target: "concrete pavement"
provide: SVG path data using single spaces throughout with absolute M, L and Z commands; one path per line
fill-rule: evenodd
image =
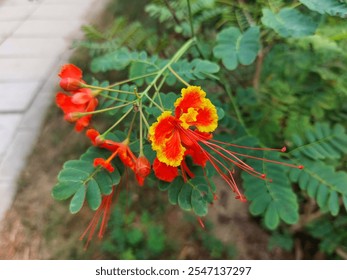
M 57 75 L 61 65 L 67 62 L 71 52 L 71 45 L 72 41 L 81 37 L 80 27 L 88 22 L 106 8 L 108 0 L 0 0 L 0 220 L 11 205 L 17 189 L 17 179 L 25 164 L 26 158 L 30 153 L 38 135 L 47 109 L 54 99 L 56 87 L 59 81 Z

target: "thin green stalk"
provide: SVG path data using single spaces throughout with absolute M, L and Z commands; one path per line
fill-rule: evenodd
M 100 95 L 105 98 L 110 99 L 115 101 L 126 102 L 129 100 L 125 100 L 113 97 L 106 94 L 101 93 Z
M 159 104 L 163 109 L 163 103 L 160 96 L 160 90 L 164 84 L 165 80 L 167 75 L 164 75 L 158 86 L 154 85 L 155 91 L 155 92 L 152 98 L 153 99 L 155 100 L 158 95 L 159 102 Z M 149 104 L 149 107 L 152 107 L 153 104 Z
M 100 136 L 104 137 L 111 131 L 120 123 L 124 120 L 129 113 L 133 110 L 132 106 L 122 117 L 107 130 Z
M 107 88 L 111 88 L 115 86 L 116 86 L 130 82 L 140 79 L 156 75 L 159 72 L 157 71 L 155 72 L 154 72 L 142 75 L 132 78 L 127 79 L 119 82 L 117 82 L 106 87 Z
M 250 136 L 251 134 L 248 129 L 243 119 L 240 111 L 236 103 L 230 87 L 227 81 L 221 81 L 225 89 L 230 100 L 234 110 L 237 118 L 238 120 L 244 128 L 247 134 Z
M 150 127 L 150 126 L 147 121 L 146 116 L 145 118 L 144 114 L 142 110 L 142 107 L 140 107 L 140 111 L 139 109 L 142 118 L 148 130 Z
M 135 102 L 133 101 L 131 102 L 130 102 L 120 105 L 116 106 L 103 109 L 93 111 L 89 112 L 79 112 L 78 115 L 82 117 L 83 116 L 92 115 L 106 112 L 110 111 L 124 107 L 125 107 Z
M 140 151 L 139 155 L 140 157 L 144 155 L 143 152 L 143 122 L 141 112 L 142 114 L 142 103 L 141 101 L 139 105 L 140 117 L 139 115 L 140 119 Z
M 191 85 L 185 81 L 177 72 L 173 70 L 171 66 L 170 65 L 169 69 L 174 76 L 186 86 L 187 86 L 187 87 Z
M 189 20 L 191 32 L 192 39 L 193 37 L 194 39 L 195 35 L 193 23 L 193 19 L 192 15 L 191 8 L 190 0 L 187 0 L 188 12 L 189 16 Z
M 122 93 L 131 94 L 135 94 L 134 92 L 128 91 L 119 90 L 108 88 L 101 87 L 92 85 L 84 85 L 85 88 L 89 88 L 94 89 L 105 91 L 115 92 Z
M 127 139 L 130 139 L 130 137 L 133 127 L 134 123 L 137 113 L 136 111 L 131 122 L 127 137 Z
M 191 9 L 191 5 L 190 0 L 187 0 L 188 11 L 189 17 L 189 21 L 191 32 L 191 34 L 192 38 L 196 38 L 195 35 L 194 27 L 193 22 L 193 18 Z M 195 46 L 201 57 L 205 58 L 205 57 L 198 44 L 197 45 L 197 42 Z
M 149 91 L 154 85 L 160 77 L 173 63 L 177 62 L 186 51 L 190 48 L 192 44 L 196 42 L 196 38 L 192 38 L 186 42 L 175 54 L 167 64 L 160 70 L 159 70 L 157 74 L 153 80 L 141 94 L 140 98 L 141 97 L 145 96 L 148 98 L 149 98 L 148 93 Z

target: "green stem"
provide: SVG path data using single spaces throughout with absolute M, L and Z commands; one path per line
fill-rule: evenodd
M 104 137 L 111 131 L 120 123 L 124 120 L 129 113 L 133 110 L 132 106 L 122 117 L 107 130 L 100 136 Z
M 185 52 L 190 48 L 192 44 L 196 42 L 196 38 L 192 38 L 186 42 L 175 54 L 171 59 L 162 69 L 158 71 L 156 76 L 155 76 L 153 80 L 141 94 L 140 97 L 146 96 L 149 100 L 150 99 L 148 95 L 149 90 L 151 89 L 158 80 L 163 73 L 174 63 L 178 61 Z
M 147 121 L 146 117 L 145 117 L 141 107 L 140 108 L 140 113 L 143 120 L 148 130 L 150 127 L 150 126 Z
M 188 87 L 189 85 L 190 87 L 189 83 L 186 82 L 177 72 L 173 70 L 171 66 L 170 65 L 169 69 L 174 76 L 186 86 Z
M 101 87 L 92 85 L 89 85 L 85 84 L 84 87 L 87 88 L 95 89 L 104 91 L 108 91 L 122 93 L 131 94 L 135 94 L 134 92 L 119 90 L 108 88 Z
M 142 111 L 142 103 L 141 100 L 139 105 L 140 117 L 140 151 L 139 155 L 140 157 L 144 155 L 143 152 L 143 128 Z
M 251 134 L 248 129 L 243 119 L 240 111 L 236 103 L 230 87 L 227 81 L 221 81 L 225 89 L 230 100 L 234 110 L 237 118 L 238 120 L 244 128 L 246 132 L 250 137 L 251 135 Z
M 132 102 L 128 102 L 128 103 L 116 106 L 103 109 L 93 111 L 89 112 L 80 112 L 77 114 L 81 117 L 89 115 L 97 114 L 106 112 L 110 111 L 124 107 L 125 107 L 135 102 L 133 100 Z
M 157 72 L 154 72 L 146 74 L 132 78 L 118 82 L 115 83 L 110 85 L 107 87 L 105 88 L 110 88 L 126 83 L 140 79 L 141 79 L 152 76 L 156 75 L 159 72 L 155 71 Z
M 191 32 L 192 39 L 193 37 L 194 39 L 195 35 L 193 23 L 193 19 L 192 15 L 191 8 L 190 0 L 187 0 L 188 12 L 189 16 L 189 20 Z
M 130 137 L 133 127 L 134 123 L 137 113 L 136 111 L 131 122 L 131 124 L 128 132 L 127 139 L 130 139 Z
M 100 95 L 105 98 L 110 99 L 116 101 L 122 102 L 126 102 L 129 100 L 125 100 L 113 97 L 106 94 L 101 93 Z
M 189 17 L 189 21 L 191 32 L 192 39 L 193 38 L 195 38 L 195 35 L 193 23 L 193 18 L 191 9 L 191 5 L 190 0 L 187 0 L 188 11 Z M 206 58 L 205 57 L 202 52 L 198 44 L 196 42 L 196 46 L 195 44 L 197 50 L 202 58 Z

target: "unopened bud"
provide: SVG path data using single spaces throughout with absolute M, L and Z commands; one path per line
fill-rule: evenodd
M 74 91 L 80 89 L 82 87 L 83 83 L 81 83 L 81 80 L 73 78 L 62 78 L 60 82 L 60 87 L 67 91 Z
M 136 177 L 141 187 L 143 185 L 144 181 L 145 178 L 150 174 L 151 170 L 151 165 L 147 158 L 143 156 L 140 156 L 136 161 L 135 171 Z

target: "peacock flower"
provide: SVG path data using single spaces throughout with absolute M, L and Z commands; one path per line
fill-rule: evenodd
M 82 70 L 73 64 L 66 64 L 62 66 L 61 70 L 58 75 L 61 78 L 60 83 L 61 88 L 62 88 L 67 91 L 75 91 L 79 89 L 84 85 L 84 81 L 82 79 L 82 74 L 83 76 Z
M 88 129 L 86 134 L 90 139 L 93 145 L 102 148 L 106 149 L 112 152 L 112 153 L 107 159 L 99 158 L 94 159 L 94 167 L 100 166 L 111 172 L 115 171 L 112 165 L 112 160 L 118 156 L 121 161 L 125 166 L 130 168 L 135 174 L 137 180 L 140 186 L 142 186 L 146 177 L 149 175 L 151 168 L 149 161 L 143 155 L 138 158 L 134 155 L 129 146 L 129 141 L 130 140 L 126 139 L 122 142 L 116 142 L 111 140 L 105 139 L 101 136 L 97 130 L 93 129 Z
M 143 186 L 145 178 L 150 174 L 151 170 L 151 165 L 147 158 L 145 156 L 141 156 L 137 158 L 135 167 L 135 171 L 136 178 L 140 186 Z
M 98 101 L 96 97 L 94 97 L 93 92 L 89 89 L 83 88 L 76 91 L 71 95 L 65 94 L 59 91 L 56 96 L 56 103 L 59 108 L 63 111 L 65 115 L 64 117 L 66 121 L 72 122 L 76 122 L 75 130 L 79 132 L 89 125 L 92 115 L 87 113 L 94 111 L 98 105 Z
M 190 86 L 185 89 L 182 89 L 182 97 L 176 100 L 175 105 L 175 115 L 174 117 L 170 111 L 164 111 L 154 124 L 149 128 L 149 138 L 152 143 L 152 149 L 157 152 L 157 157 L 159 161 L 169 166 L 176 167 L 181 164 L 187 150 L 192 145 L 191 141 L 187 135 L 186 131 L 191 131 L 189 127 L 195 127 L 198 132 L 212 132 L 217 128 L 218 122 L 218 118 L 216 109 L 209 99 L 205 98 L 206 94 L 200 87 L 194 86 Z
M 169 182 L 172 182 L 175 178 L 181 174 L 184 180 L 188 181 L 188 176 L 193 179 L 194 175 L 184 160 L 188 156 L 192 158 L 194 164 L 205 167 L 208 161 L 236 195 L 236 198 L 246 202 L 246 198 L 240 193 L 232 172 L 230 165 L 238 167 L 252 175 L 264 180 L 266 179 L 266 175 L 259 172 L 240 159 L 242 157 L 266 161 L 298 168 L 302 167 L 252 156 L 238 152 L 232 151 L 224 146 L 248 149 L 271 150 L 277 149 L 262 149 L 230 144 L 214 140 L 212 133 L 217 127 L 218 123 L 218 117 L 216 109 L 209 99 L 206 98 L 206 93 L 200 87 L 190 86 L 182 90 L 182 97 L 178 98 L 174 104 L 175 108 L 175 115 L 173 116 L 170 111 L 165 111 L 157 118 L 157 122 L 153 123 L 149 130 L 149 138 L 151 142 L 152 148 L 157 153 L 157 157 L 154 161 L 153 166 L 154 173 L 158 179 Z M 280 149 L 284 153 L 284 148 Z

